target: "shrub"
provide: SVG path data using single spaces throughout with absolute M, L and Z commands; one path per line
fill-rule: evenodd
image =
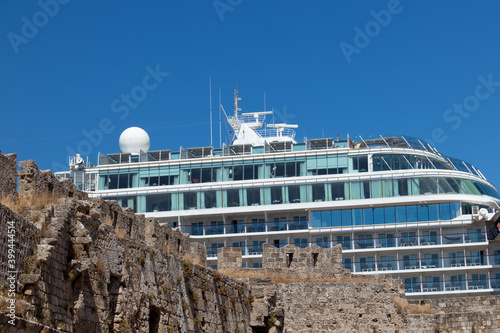
M 221 273 L 217 272 L 219 271 L 214 271 L 213 274 L 213 278 L 215 283 L 219 283 L 222 279 L 222 277 Z
M 191 262 L 190 262 L 185 259 L 183 261 L 183 269 L 184 277 L 186 280 L 189 279 L 193 271 L 193 268 Z

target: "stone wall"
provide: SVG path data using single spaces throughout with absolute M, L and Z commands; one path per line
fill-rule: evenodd
M 252 310 L 250 324 L 256 332 L 391 332 L 409 331 L 434 332 L 434 317 L 429 315 L 413 317 L 410 321 L 406 318 L 412 316 L 398 309 L 397 302 L 406 300 L 403 284 L 389 275 L 352 275 L 348 270 L 342 269 L 342 258 L 341 245 L 330 248 L 323 248 L 315 246 L 300 248 L 290 245 L 280 248 L 263 243 L 263 269 L 253 269 L 241 268 L 241 249 L 223 248 L 218 249 L 218 265 L 225 273 L 243 278 L 248 277 L 246 281 L 250 284 L 253 297 Z
M 41 171 L 33 160 L 18 162 L 21 169 L 18 174 L 19 176 L 19 195 L 26 197 L 34 196 L 40 194 L 51 193 L 62 198 L 70 198 L 75 197 L 79 199 L 87 199 L 88 195 L 84 192 L 77 189 L 75 185 L 68 179 L 62 180 L 56 178 L 50 170 Z
M 338 245 L 331 248 L 322 248 L 314 244 L 306 248 L 300 248 L 289 244 L 281 248 L 278 248 L 269 244 L 263 244 L 262 267 L 265 270 L 274 270 L 278 273 L 283 274 L 290 274 L 294 276 L 300 276 L 304 278 L 334 277 L 340 275 L 350 275 L 350 271 L 342 269 L 342 246 Z
M 134 214 L 130 208 L 122 209 L 116 202 L 99 199 L 85 201 L 85 195 L 70 184 L 58 180 L 49 172 L 40 171 L 32 161 L 21 162 L 19 185 L 22 198 L 51 191 L 61 199 L 42 208 L 33 207 L 22 211 L 22 216 L 0 203 L 0 284 L 3 288 L 0 298 L 0 331 L 5 332 L 185 332 L 346 332 L 494 332 L 499 330 L 500 305 L 495 296 L 420 301 L 430 305 L 431 314 L 415 314 L 400 305 L 406 301 L 401 281 L 392 279 L 390 275 L 354 275 L 342 268 L 340 246 L 326 249 L 315 246 L 303 249 L 291 245 L 281 248 L 263 244 L 263 269 L 241 269 L 242 249 L 218 248 L 219 272 L 206 267 L 206 250 L 202 244 L 190 243 L 189 236 L 149 218 Z M 16 315 L 16 326 L 8 325 L 7 296 L 8 255 L 9 245 L 8 226 L 15 224 Z M 0 171 L 17 174 L 11 158 L 3 160 L 0 155 Z
M 0 203 L 0 288 L 8 288 L 7 276 L 12 275 L 8 273 L 14 271 L 24 272 L 26 264 L 29 264 L 28 258 L 32 256 L 35 252 L 40 238 L 40 231 L 32 222 L 12 211 L 7 207 Z M 13 253 L 15 258 L 9 257 L 9 248 Z M 12 265 L 9 265 L 9 260 L 13 260 Z
M 341 268 L 341 248 L 337 247 L 326 249 L 317 247 L 299 248 L 289 245 L 280 249 L 263 243 L 263 269 L 241 268 L 241 259 L 242 253 L 240 248 L 218 248 L 218 267 L 227 274 L 242 278 L 251 286 L 253 300 L 250 324 L 255 332 L 426 332 L 493 332 L 500 331 L 500 300 L 494 296 L 455 298 L 435 300 L 424 300 L 407 302 L 403 284 L 389 275 L 354 275 Z
M 51 173 L 39 171 L 33 162 L 21 163 L 20 189 L 25 197 L 50 191 L 60 197 L 59 203 L 47 205 L 43 208 L 31 207 L 20 215 L 0 204 L 0 227 L 4 230 L 12 220 L 16 225 L 16 263 L 17 275 L 16 326 L 8 324 L 7 297 L 0 295 L 0 331 L 5 332 L 175 332 L 251 332 L 249 324 L 251 301 L 250 287 L 242 281 L 225 276 L 205 266 L 206 260 L 206 248 L 198 243 L 190 243 L 188 235 L 140 215 L 136 215 L 128 208 L 122 209 L 116 202 L 97 199 L 85 202 L 77 189 L 56 179 Z M 7 262 L 6 251 L 1 251 L 0 276 L 5 289 Z M 0 238 L 0 249 L 5 250 L 9 241 L 5 233 Z
M 445 332 L 448 330 L 450 332 L 500 332 L 500 300 L 498 296 L 472 296 L 468 297 L 457 297 L 441 299 L 411 300 L 412 304 L 429 304 L 436 309 L 436 316 L 435 320 L 438 331 Z
M 250 289 L 245 283 L 222 275 L 213 270 L 194 263 L 188 237 L 167 226 L 161 226 L 155 221 L 132 215 L 126 209 L 116 216 L 116 225 L 105 217 L 116 208 L 114 203 L 98 199 L 88 202 L 73 200 L 46 208 L 50 217 L 37 245 L 37 251 L 29 258 L 30 266 L 19 278 L 18 292 L 31 306 L 26 307 L 24 312 L 18 314 L 19 331 L 25 331 L 24 325 L 31 320 L 45 327 L 70 332 L 150 332 L 150 326 L 153 332 L 194 332 L 200 330 L 214 333 L 224 327 L 229 331 L 249 332 L 250 302 Z M 120 228 L 128 224 L 130 216 L 135 227 L 123 234 Z M 198 252 L 200 244 L 196 244 L 194 253 Z M 5 328 L 16 331 L 6 324 Z M 191 254 L 183 259 L 182 254 Z
M 11 154 L 3 155 L 0 150 L 0 196 L 17 196 L 17 170 L 16 166 L 17 156 L 16 154 Z

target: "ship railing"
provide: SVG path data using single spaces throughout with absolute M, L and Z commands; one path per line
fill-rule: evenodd
M 282 132 L 276 128 L 264 128 L 266 129 L 255 130 L 255 131 L 259 136 L 263 138 L 280 137 L 288 137 L 292 139 L 292 141 L 295 137 L 296 133 L 293 129 L 289 128 L 284 128 Z
M 453 271 L 468 269 L 468 272 L 480 271 L 485 269 L 496 268 L 500 268 L 500 253 L 496 253 L 487 255 L 481 255 L 479 251 L 470 251 L 478 253 L 471 255 L 463 256 L 463 252 L 445 252 L 445 256 L 440 255 L 441 250 L 436 250 L 436 253 L 420 254 L 418 252 L 407 254 L 402 253 L 384 254 L 379 253 L 362 257 L 362 253 L 357 255 L 357 260 L 354 261 L 344 255 L 343 264 L 343 268 L 350 269 L 352 273 L 381 272 L 388 272 L 397 271 L 400 273 L 411 273 L 417 270 L 421 273 L 432 274 L 436 269 L 441 273 L 443 268 L 452 269 L 453 274 L 457 274 Z
M 427 293 L 442 293 L 444 294 L 470 292 L 490 292 L 500 289 L 500 278 L 489 276 L 486 274 L 469 274 L 467 279 L 464 274 L 462 275 L 457 275 L 453 276 L 449 275 L 445 275 L 444 279 L 440 276 L 431 277 L 434 279 L 428 281 L 426 280 L 422 281 L 417 277 L 411 278 L 412 282 L 408 281 L 405 283 L 403 277 L 403 282 L 405 285 L 405 291 L 407 295 L 411 296 L 412 294 L 419 295 Z
M 353 237 L 343 235 L 335 236 L 331 243 L 334 245 L 341 244 L 344 250 L 365 250 L 399 248 L 410 249 L 414 247 L 428 247 L 453 244 L 458 245 L 484 243 L 486 242 L 486 232 L 483 230 L 477 231 L 476 228 L 467 228 L 467 230 L 444 233 L 442 234 L 437 231 L 427 232 L 429 231 L 411 232 L 390 232 L 384 233 L 384 230 L 370 231 L 374 233 L 367 233 L 367 230 L 361 232 L 364 234 Z
M 309 225 L 308 220 L 302 218 L 298 220 L 291 220 L 265 221 L 260 219 L 256 221 L 244 223 L 237 223 L 217 224 L 216 226 L 210 225 L 201 225 L 197 222 L 190 226 L 181 226 L 182 232 L 188 233 L 192 236 L 205 236 L 229 234 L 254 233 L 276 232 L 287 231 L 296 231 L 308 229 Z

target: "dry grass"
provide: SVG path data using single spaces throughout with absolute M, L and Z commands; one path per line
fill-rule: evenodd
M 397 310 L 397 312 L 401 314 L 406 314 L 404 313 L 408 312 L 412 314 L 431 314 L 435 311 L 434 310 L 431 305 L 427 304 L 423 304 L 413 305 L 409 303 L 408 302 L 408 301 L 404 299 L 396 298 L 395 301 L 394 299 Z
M 105 271 L 106 267 L 106 264 L 104 260 L 100 259 L 98 259 L 98 260 L 95 267 L 96 267 L 96 271 L 97 271 L 99 275 L 103 275 Z
M 113 219 L 111 217 L 107 216 L 106 216 L 105 220 L 105 224 L 111 226 L 113 225 Z
M 321 277 L 301 277 L 282 274 L 271 272 L 267 272 L 261 269 L 251 270 L 242 269 L 237 271 L 231 270 L 221 270 L 222 274 L 241 279 L 252 278 L 258 278 L 269 277 L 273 282 L 282 284 L 297 283 L 372 283 L 376 281 L 372 278 L 374 277 L 358 275 L 360 276 L 339 277 L 335 278 Z
M 121 229 L 117 227 L 115 229 L 115 234 L 120 238 L 124 238 L 126 235 L 126 231 Z
M 10 196 L 0 196 L 0 202 L 8 207 L 12 210 L 24 216 L 25 216 L 29 209 L 41 210 L 48 206 L 52 204 L 56 204 L 60 202 L 60 198 L 55 195 L 54 193 L 45 192 L 34 195 L 31 195 L 27 197 L 21 196 L 17 198 Z
M 196 257 L 192 258 L 194 257 L 189 253 L 185 253 L 187 254 L 184 254 L 183 259 L 184 262 L 188 262 L 192 263 L 196 265 L 200 265 L 201 263 L 201 262 L 200 258 Z

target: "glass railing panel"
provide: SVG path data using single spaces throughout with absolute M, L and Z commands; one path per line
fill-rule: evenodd
M 376 267 L 375 262 L 359 262 L 354 264 L 356 273 L 357 272 L 371 272 L 376 271 Z
M 271 222 L 267 223 L 267 231 L 283 231 L 287 230 L 287 222 L 285 221 L 278 221 L 274 222 Z
M 420 237 L 420 244 L 418 245 L 423 246 L 440 245 L 440 237 L 436 236 L 422 236 L 424 237 Z
M 377 262 L 377 270 L 380 271 L 389 271 L 396 270 L 397 268 L 396 261 L 394 260 L 383 260 L 385 261 L 381 261 Z
M 500 289 L 500 276 L 498 277 L 492 277 L 490 280 L 490 284 L 491 288 L 495 288 Z
M 424 259 L 422 260 L 421 261 L 420 268 L 425 269 L 441 268 L 441 260 L 439 259 Z
M 449 244 L 459 244 L 464 243 L 464 238 L 463 234 L 451 234 L 449 235 L 444 235 L 442 236 L 444 245 Z
M 255 245 L 253 246 L 249 246 L 248 249 L 248 255 L 261 255 L 262 253 L 262 245 Z
M 373 239 L 369 240 L 359 240 L 359 239 L 354 241 L 355 247 L 355 249 L 372 249 L 375 247 L 375 243 Z
M 211 258 L 216 257 L 217 257 L 217 248 L 207 248 L 207 257 Z

